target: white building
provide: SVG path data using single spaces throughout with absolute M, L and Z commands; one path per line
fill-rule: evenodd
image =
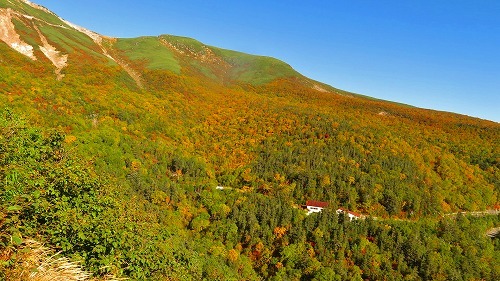
M 328 203 L 326 202 L 316 201 L 312 200 L 308 200 L 306 203 L 306 208 L 308 212 L 307 215 L 308 215 L 312 213 L 318 213 L 328 206 Z
M 346 215 L 348 216 L 350 221 L 359 219 L 363 216 L 361 214 L 353 212 L 343 208 L 338 208 L 340 209 L 337 209 L 336 213 L 340 215 L 341 214 Z

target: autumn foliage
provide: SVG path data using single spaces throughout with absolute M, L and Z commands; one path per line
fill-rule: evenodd
M 128 65 L 129 71 L 98 54 L 99 49 L 83 39 L 73 50 L 61 81 L 56 81 L 50 61 L 31 61 L 0 42 L 0 102 L 6 109 L 1 112 L 0 137 L 1 247 L 10 251 L 2 260 L 4 269 L 25 237 L 38 238 L 76 260 L 97 276 L 112 274 L 138 280 L 349 280 L 499 280 L 498 242 L 481 234 L 498 224 L 498 217 L 447 217 L 448 213 L 494 209 L 499 206 L 500 176 L 500 124 L 456 114 L 432 111 L 368 98 L 339 90 L 301 76 L 276 60 L 259 58 L 205 46 L 187 39 L 165 36 L 126 42 L 107 42 L 108 52 Z M 378 218 L 351 222 L 331 210 L 308 216 L 299 208 L 307 200 L 327 201 L 332 208 L 341 207 Z M 147 45 L 135 48 L 137 42 L 158 44 L 175 65 L 155 64 L 153 53 L 143 52 Z M 53 45 L 63 50 L 63 43 L 53 41 Z M 130 77 L 130 68 L 138 77 Z

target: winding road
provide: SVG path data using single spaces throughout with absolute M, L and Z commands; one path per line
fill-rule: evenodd
M 463 212 L 450 213 L 443 215 L 446 216 L 456 216 L 460 214 L 463 215 L 468 215 L 480 217 L 485 216 L 495 215 L 499 215 L 500 214 L 500 210 L 484 210 L 486 211 L 481 211 Z

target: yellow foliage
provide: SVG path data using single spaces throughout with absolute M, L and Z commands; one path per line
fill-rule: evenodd
M 133 160 L 135 161 L 132 161 L 131 166 L 132 170 L 136 171 L 139 170 L 139 169 L 141 165 L 141 163 L 137 161 Z
M 239 255 L 238 251 L 234 250 L 236 249 L 230 249 L 228 253 L 228 257 L 229 261 L 234 262 L 235 262 L 239 259 Z
M 77 140 L 77 137 L 72 135 L 68 135 L 69 136 L 66 136 L 64 141 L 66 142 L 64 143 L 70 144 Z
M 283 268 L 283 266 L 282 262 L 277 262 L 275 266 L 278 270 L 282 268 Z
M 274 228 L 273 232 L 277 239 L 281 238 L 285 235 L 287 231 L 287 227 L 281 226 L 282 227 L 278 226 Z
M 324 175 L 321 180 L 321 185 L 324 186 L 329 186 L 331 183 L 331 179 L 329 175 Z
M 350 184 L 352 185 L 355 181 L 355 178 L 351 176 L 350 175 L 348 179 L 349 183 Z

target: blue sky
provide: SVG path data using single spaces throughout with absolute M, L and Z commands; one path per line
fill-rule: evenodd
M 486 0 L 414 0 L 410 1 L 390 0 L 289 0 L 215 1 L 199 0 L 181 1 L 151 0 L 134 1 L 100 0 L 63 1 L 57 0 L 31 0 L 50 9 L 69 21 L 105 35 L 117 37 L 135 37 L 145 35 L 171 34 L 195 38 L 206 44 L 250 53 L 275 57 L 287 62 L 304 75 L 342 89 L 378 98 L 405 103 L 420 107 L 459 113 L 500 122 L 500 1 Z

